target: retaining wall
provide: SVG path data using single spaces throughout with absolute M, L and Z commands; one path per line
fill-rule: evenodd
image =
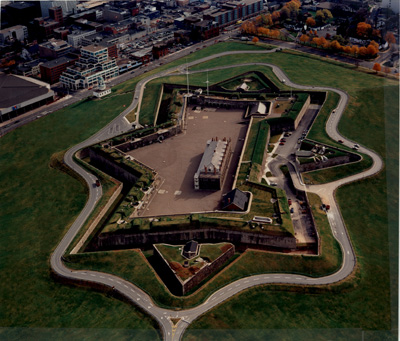
M 153 246 L 153 250 L 159 274 L 170 291 L 174 294 L 180 296 L 184 295 L 190 291 L 199 284 L 205 279 L 213 273 L 217 271 L 226 261 L 234 255 L 235 249 L 233 244 L 232 247 L 221 255 L 215 260 L 211 263 L 202 267 L 198 272 L 187 280 L 183 281 L 177 276 L 175 271 L 170 267 L 166 259 L 162 255 L 155 245 Z
M 204 228 L 175 231 L 155 232 L 113 232 L 100 234 L 93 242 L 93 247 L 97 250 L 106 250 L 120 248 L 150 248 L 154 244 L 164 243 L 173 244 L 180 244 L 192 239 L 201 243 L 208 242 L 228 242 L 233 243 L 238 249 L 245 250 L 246 248 L 263 249 L 270 249 L 293 250 L 296 248 L 296 240 L 294 236 L 290 235 L 275 234 L 271 233 L 269 234 L 258 232 L 249 232 L 226 229 L 210 228 Z

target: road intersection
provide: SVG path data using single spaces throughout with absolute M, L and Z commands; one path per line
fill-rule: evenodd
M 95 271 L 71 270 L 62 261 L 62 257 L 87 218 L 91 213 L 102 194 L 101 187 L 92 186 L 96 178 L 73 161 L 73 156 L 78 150 L 132 129 L 124 117 L 128 113 L 137 107 L 141 100 L 146 83 L 153 79 L 165 76 L 212 59 L 235 54 L 247 54 L 280 53 L 275 50 L 267 51 L 230 51 L 206 57 L 199 60 L 175 67 L 143 79 L 137 84 L 131 105 L 105 127 L 89 138 L 67 151 L 64 159 L 65 163 L 84 178 L 89 187 L 89 198 L 83 210 L 61 241 L 51 256 L 51 269 L 59 276 L 72 281 L 81 281 L 101 284 L 117 292 L 149 314 L 159 323 L 165 340 L 180 340 L 190 323 L 209 310 L 240 292 L 253 286 L 274 283 L 300 285 L 324 285 L 341 281 L 350 275 L 356 266 L 356 256 L 342 217 L 334 196 L 336 189 L 344 184 L 371 176 L 379 172 L 383 166 L 382 160 L 376 153 L 362 146 L 359 151 L 370 156 L 374 162 L 371 168 L 361 173 L 330 183 L 322 185 L 303 185 L 294 169 L 290 171 L 295 187 L 304 190 L 315 193 L 323 192 L 331 207 L 328 217 L 333 233 L 340 245 L 343 255 L 343 262 L 341 267 L 336 273 L 322 277 L 311 277 L 294 274 L 265 274 L 252 276 L 238 280 L 229 284 L 210 295 L 204 303 L 190 309 L 176 311 L 158 307 L 149 295 L 133 284 L 116 276 Z M 335 140 L 341 139 L 347 147 L 352 147 L 355 142 L 347 139 L 338 132 L 337 127 L 340 118 L 348 103 L 348 95 L 342 90 L 328 87 L 306 86 L 293 83 L 283 71 L 275 65 L 267 63 L 248 63 L 210 69 L 208 71 L 247 65 L 255 66 L 260 65 L 271 67 L 273 71 L 280 80 L 285 79 L 286 84 L 294 88 L 308 90 L 331 91 L 340 94 L 340 101 L 335 113 L 330 116 L 326 128 L 328 135 Z M 180 319 L 175 326 L 172 322 L 171 318 Z M 140 112 L 140 106 L 137 114 L 136 123 L 138 123 Z M 205 72 L 205 70 L 195 72 Z

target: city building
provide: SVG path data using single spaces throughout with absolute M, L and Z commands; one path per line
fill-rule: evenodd
M 65 27 L 58 27 L 53 30 L 54 38 L 62 40 L 67 40 L 67 37 L 70 33 L 69 29 Z
M 56 6 L 58 7 L 51 7 L 49 10 L 49 17 L 55 21 L 60 22 L 58 23 L 62 23 L 64 22 L 63 15 L 63 11 L 61 6 Z
M 83 18 L 75 20 L 75 23 L 80 26 L 83 30 L 96 30 L 94 31 L 99 32 L 103 31 L 103 24 L 97 22 L 86 20 L 88 19 L 81 19 Z
M 57 7 L 61 7 L 63 11 L 63 13 L 67 14 L 71 14 L 76 12 L 76 8 L 77 2 L 76 0 L 63 0 L 65 1 L 60 0 L 56 1 L 46 0 L 41 0 L 40 3 L 42 17 L 48 17 L 50 8 Z
M 52 60 L 40 65 L 41 79 L 49 84 L 53 84 L 59 82 L 60 77 L 62 73 L 66 70 L 68 66 L 74 65 L 78 58 L 68 57 L 69 56 L 64 56 L 59 58 Z
M 67 41 L 52 38 L 49 41 L 39 44 L 39 56 L 42 58 L 46 58 L 53 59 L 61 57 L 67 55 L 71 50 L 71 45 L 66 42 Z
M 199 166 L 197 171 L 194 176 L 194 190 L 221 190 L 229 164 L 231 156 L 230 143 L 230 139 L 219 140 L 216 138 L 207 141 L 207 145 Z
M 80 47 L 82 44 L 82 39 L 87 36 L 90 35 L 94 34 L 97 32 L 94 30 L 83 30 L 85 31 L 79 30 L 75 30 L 67 36 L 67 40 L 69 44 L 76 48 Z
M 44 39 L 49 39 L 50 37 L 54 37 L 54 30 L 62 26 L 62 22 L 59 22 L 54 20 L 50 18 L 46 18 L 40 17 L 34 19 L 34 31 L 35 29 L 34 35 L 41 40 Z
M 12 72 L 18 75 L 26 76 L 27 77 L 32 76 L 36 76 L 41 73 L 40 72 L 40 65 L 41 65 L 46 62 L 46 60 L 40 59 L 35 59 L 18 65 Z
M 114 77 L 119 74 L 119 70 L 115 58 L 110 58 L 108 54 L 108 48 L 97 44 L 81 47 L 81 58 L 73 66 L 67 67 L 66 71 L 61 75 L 60 80 L 63 86 L 74 90 L 91 87 L 98 84 L 100 79 L 106 80 Z
M 15 1 L 15 2 L 8 4 L 5 6 L 7 14 L 9 19 L 9 23 L 13 25 L 19 24 L 27 26 L 34 18 L 42 16 L 41 15 L 40 7 L 38 3 L 27 2 L 21 1 Z
M 192 25 L 192 36 L 194 40 L 206 40 L 215 37 L 219 36 L 220 31 L 219 30 L 219 24 L 210 20 L 203 20 L 201 21 L 196 23 Z
M 261 0 L 243 0 L 241 1 L 229 1 L 223 4 L 220 9 L 210 9 L 203 11 L 203 18 L 206 19 L 211 20 L 218 23 L 220 27 L 223 27 L 231 24 L 239 20 L 247 19 L 260 13 L 264 8 L 264 2 Z
M 128 10 L 130 9 L 122 8 L 118 8 L 113 6 L 107 5 L 105 5 L 103 11 L 103 19 L 110 22 L 118 22 L 127 19 L 131 17 L 131 11 Z
M 12 44 L 15 40 L 24 41 L 24 39 L 28 38 L 28 31 L 26 26 L 18 25 L 12 27 L 1 30 L 0 31 L 0 44 L 6 44 L 4 45 Z
M 11 75 L 0 73 L 0 122 L 4 122 L 33 109 L 49 103 L 54 100 L 54 92 L 50 89 L 50 85 L 40 81 L 30 78 L 21 76 Z

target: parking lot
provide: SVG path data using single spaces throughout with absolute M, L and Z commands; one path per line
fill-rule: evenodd
M 162 143 L 157 143 L 127 153 L 156 170 L 164 181 L 158 189 L 156 194 L 139 214 L 141 216 L 152 216 L 184 213 L 206 211 L 218 209 L 222 195 L 232 188 L 233 180 L 237 165 L 243 145 L 248 125 L 242 120 L 243 110 L 206 109 L 199 111 L 195 111 L 190 107 L 187 114 L 187 131 L 167 139 Z M 219 191 L 194 191 L 193 177 L 199 166 L 207 141 L 213 137 L 224 138 L 231 138 L 231 146 L 233 153 L 230 165 L 223 188 Z

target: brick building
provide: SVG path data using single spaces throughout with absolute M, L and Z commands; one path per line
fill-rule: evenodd
M 41 77 L 42 80 L 48 83 L 53 84 L 58 82 L 62 73 L 66 70 L 68 66 L 74 65 L 78 58 L 72 58 L 64 56 L 45 63 L 40 65 Z

